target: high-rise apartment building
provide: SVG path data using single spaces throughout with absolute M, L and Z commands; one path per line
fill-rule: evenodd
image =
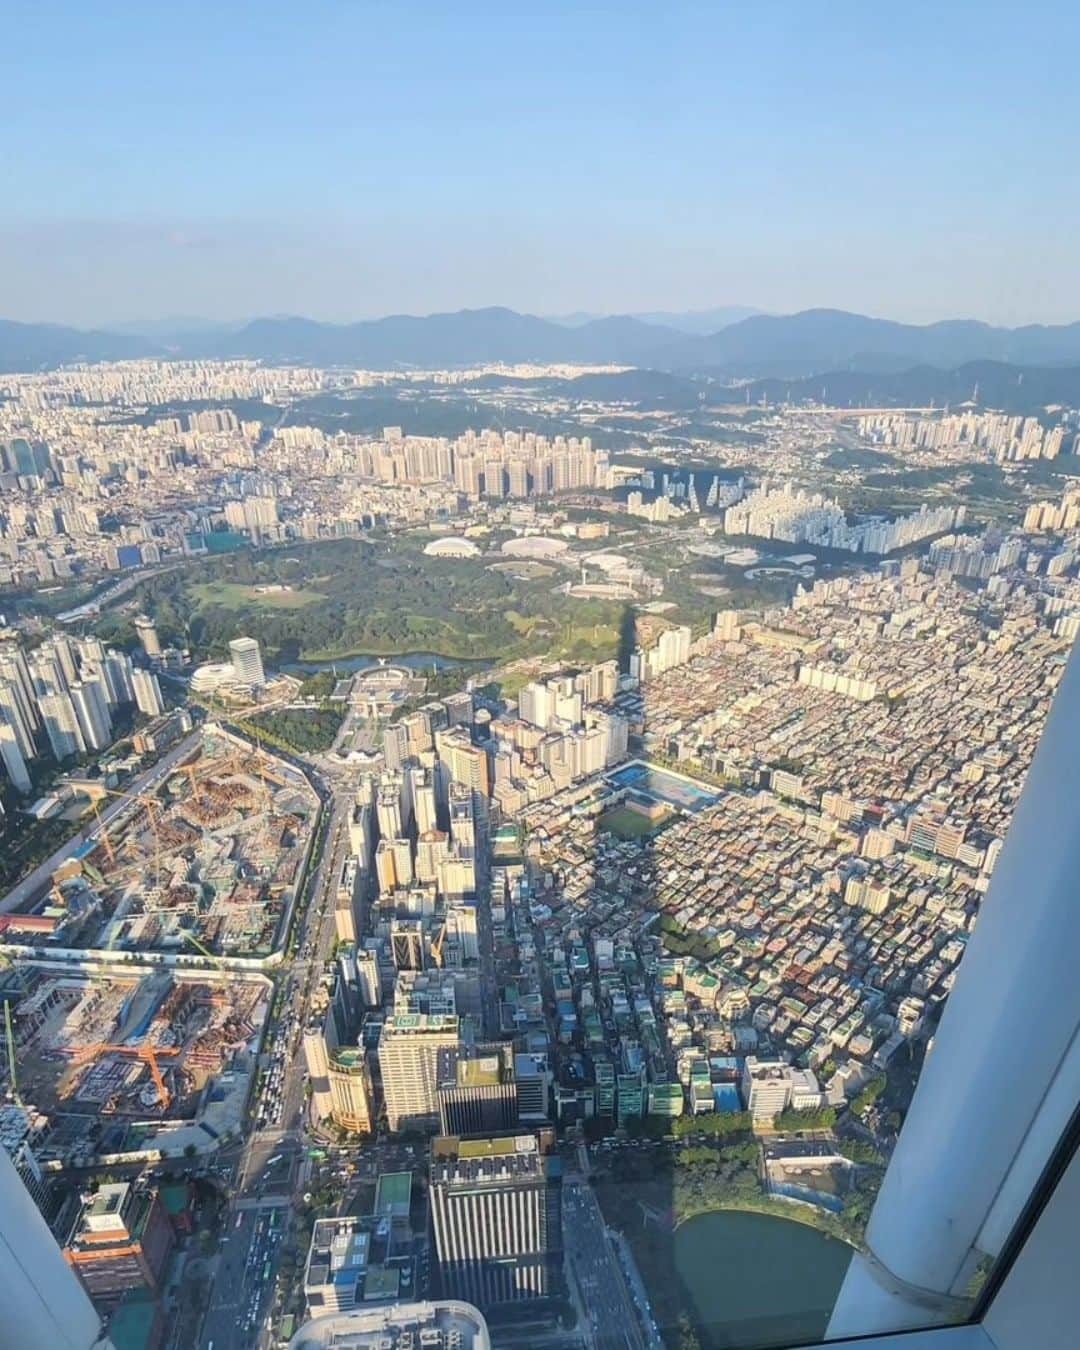
M 159 716 L 164 710 L 164 704 L 157 675 L 137 668 L 132 675 L 132 683 L 136 705 L 141 712 L 149 716 Z
M 161 656 L 162 650 L 154 621 L 146 615 L 138 615 L 132 622 L 146 655 L 152 658 Z
M 61 761 L 85 751 L 87 747 L 70 695 L 65 692 L 44 695 L 39 698 L 38 704 L 46 732 L 54 757 Z
M 90 750 L 105 749 L 112 741 L 112 728 L 104 682 L 96 676 L 89 676 L 83 680 L 74 682 L 70 689 L 70 698 L 86 748 Z
M 25 795 L 30 793 L 32 786 L 30 777 L 15 728 L 4 713 L 0 710 L 0 759 L 8 776 L 16 790 Z
M 551 1131 L 469 1139 L 441 1135 L 432 1144 L 429 1192 L 440 1281 L 446 1294 L 464 1299 L 482 1308 L 556 1296 L 561 1288 L 561 1223 L 559 1183 L 548 1156 L 554 1141 Z

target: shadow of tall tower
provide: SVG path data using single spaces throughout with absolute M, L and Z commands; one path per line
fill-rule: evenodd
M 613 705 L 630 723 L 629 757 L 605 773 L 602 803 L 584 801 L 565 826 L 567 859 L 545 964 L 552 978 L 545 1000 L 551 1026 L 560 1119 L 578 1111 L 578 1169 L 584 1176 L 567 1184 L 567 1265 L 596 1346 L 722 1350 L 794 1344 L 822 1335 L 851 1249 L 765 1213 L 760 1148 L 740 1099 L 740 1067 L 747 1053 L 772 1053 L 769 1036 L 759 1037 L 748 1016 L 747 981 L 715 930 L 698 927 L 700 893 L 713 887 L 711 836 L 743 826 L 750 832 L 761 828 L 750 807 L 757 785 L 728 783 L 701 765 L 680 763 L 664 730 L 676 716 L 681 681 L 694 682 L 707 702 L 709 661 L 717 659 L 719 638 L 709 637 L 686 665 L 652 676 L 638 646 L 643 636 L 633 605 L 620 615 L 618 650 L 619 671 L 639 675 L 635 689 L 626 680 Z M 778 1274 L 775 1227 L 785 1228 L 790 1267 Z M 708 1291 L 721 1286 L 740 1295 L 721 1306 Z M 747 872 L 753 872 L 752 848 L 746 849 Z

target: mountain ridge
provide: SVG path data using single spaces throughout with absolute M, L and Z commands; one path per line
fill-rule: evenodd
M 1080 323 L 1003 328 L 967 318 L 917 326 L 833 309 L 811 309 L 788 315 L 751 315 L 707 335 L 694 335 L 629 315 L 613 315 L 570 326 L 501 306 L 417 316 L 400 314 L 346 324 L 332 324 L 300 316 L 257 317 L 241 325 L 157 337 L 0 320 L 0 370 L 29 370 L 81 360 L 100 361 L 139 357 L 244 358 L 277 362 L 379 369 L 471 366 L 497 363 L 616 364 L 724 379 L 797 379 L 848 369 L 883 375 L 923 365 L 949 371 L 974 361 L 992 361 L 1019 366 L 1050 367 L 1080 364 Z

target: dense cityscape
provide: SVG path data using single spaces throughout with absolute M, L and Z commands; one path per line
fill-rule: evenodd
M 672 419 L 628 442 L 624 397 L 568 403 L 550 382 L 628 376 L 629 367 L 513 366 L 386 372 L 227 360 L 131 360 L 0 376 L 0 530 L 5 627 L 0 635 L 0 754 L 3 770 L 1 1143 L 117 1346 L 413 1345 L 654 1347 L 711 1344 L 669 1261 L 694 1216 L 755 1212 L 815 1233 L 840 1276 L 867 1218 L 980 908 L 1080 620 L 1076 416 L 728 403 L 707 431 Z M 420 388 L 447 431 L 349 426 L 372 388 L 392 392 L 407 424 Z M 502 410 L 502 428 L 450 430 L 476 410 Z

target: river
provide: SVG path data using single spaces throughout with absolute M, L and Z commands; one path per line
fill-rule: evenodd
M 675 1264 L 695 1306 L 696 1318 L 704 1333 L 704 1350 L 745 1350 L 821 1339 L 853 1251 L 845 1244 L 797 1221 L 744 1211 L 716 1211 L 689 1218 L 673 1234 Z
M 383 664 L 405 667 L 430 674 L 433 669 L 439 671 L 453 667 L 484 666 L 490 662 L 453 658 L 430 652 L 415 652 L 382 657 L 371 655 L 343 656 L 335 659 L 316 661 L 301 660 L 283 665 L 282 669 L 291 674 L 309 675 L 321 671 L 335 669 L 342 675 L 364 670 Z

